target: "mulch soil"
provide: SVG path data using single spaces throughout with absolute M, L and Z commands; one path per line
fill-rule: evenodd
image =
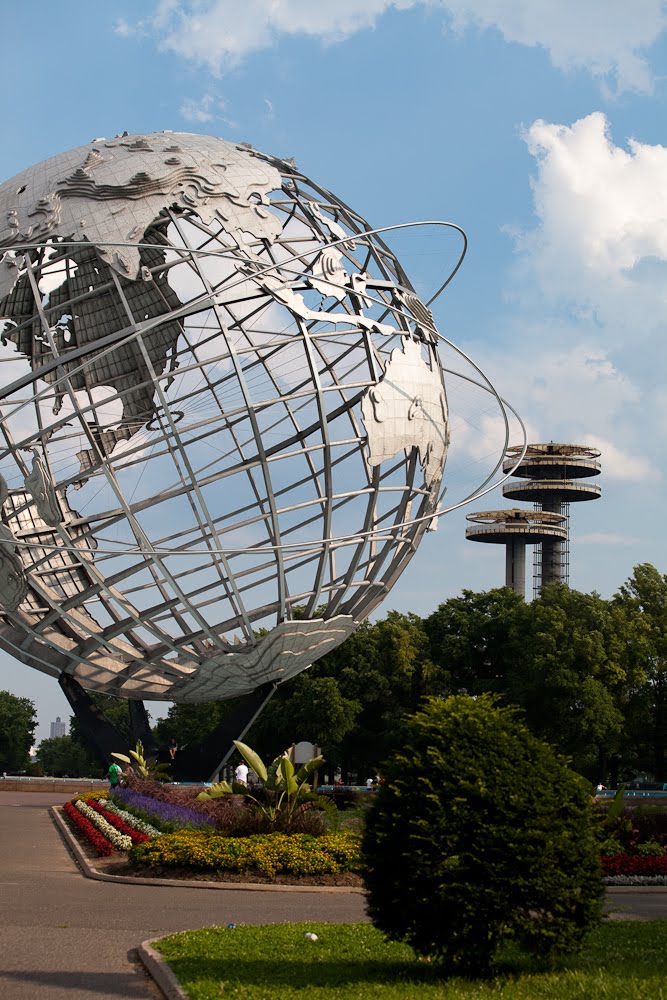
M 196 871 L 186 867 L 180 868 L 165 866 L 142 866 L 132 865 L 125 859 L 111 857 L 91 859 L 91 863 L 99 870 L 106 874 L 146 878 L 158 878 L 194 881 L 265 884 L 306 886 L 315 885 L 329 887 L 363 887 L 361 876 L 351 873 L 345 873 L 334 875 L 318 875 L 304 876 L 282 875 L 269 876 L 260 872 Z

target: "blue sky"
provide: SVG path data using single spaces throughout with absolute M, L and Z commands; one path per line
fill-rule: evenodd
M 471 249 L 462 269 L 435 309 L 439 328 L 483 365 L 500 390 L 519 410 L 533 439 L 597 444 L 603 453 L 602 500 L 572 508 L 571 585 L 611 596 L 639 562 L 650 561 L 667 572 L 663 492 L 667 405 L 665 329 L 667 312 L 667 2 L 660 0 L 452 0 L 171 0 L 98 4 L 69 0 L 57 5 L 38 0 L 3 10 L 4 89 L 0 181 L 33 163 L 98 136 L 167 130 L 213 133 L 288 158 L 378 226 L 418 219 L 450 219 L 467 230 Z M 444 518 L 436 535 L 429 537 L 384 605 L 425 614 L 463 588 L 484 589 L 504 582 L 503 550 L 464 542 L 464 514 Z M 41 738 L 48 735 L 48 721 L 70 713 L 55 682 L 2 657 L 0 686 L 37 700 Z M 483 410 L 468 414 L 462 447 L 480 480 L 497 440 L 497 418 Z M 417 287 L 429 287 L 450 262 L 451 244 L 422 244 L 406 263 Z M 498 492 L 468 510 L 507 506 Z

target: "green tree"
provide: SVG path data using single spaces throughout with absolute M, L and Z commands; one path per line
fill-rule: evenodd
M 340 646 L 319 660 L 305 673 L 281 686 L 248 738 L 267 756 L 275 755 L 296 737 L 310 739 L 320 747 L 327 760 L 326 773 L 330 779 L 335 769 L 340 768 L 346 778 L 353 772 L 359 778 L 376 773 L 381 762 L 400 741 L 402 719 L 419 704 L 421 697 L 432 690 L 434 669 L 429 654 L 428 640 L 419 616 L 390 611 L 384 619 L 374 624 L 365 622 Z
M 594 594 L 586 595 L 561 584 L 544 587 L 539 598 L 529 604 L 506 587 L 478 594 L 468 592 L 443 604 L 424 623 L 431 642 L 431 653 L 444 678 L 443 686 L 455 693 L 479 694 L 492 691 L 523 708 L 530 729 L 572 758 L 577 769 L 596 779 L 605 777 L 610 762 L 617 759 L 623 741 L 624 713 L 628 692 L 640 674 L 637 625 L 626 611 Z
M 646 563 L 635 567 L 632 576 L 621 588 L 614 601 L 615 605 L 629 616 L 636 628 L 632 641 L 641 666 L 634 680 L 626 705 L 626 751 L 639 769 L 650 771 L 659 782 L 667 779 L 667 576 L 661 575 L 654 565 Z
M 367 818 L 363 846 L 369 913 L 374 924 L 390 938 L 408 942 L 418 953 L 442 962 L 447 971 L 478 975 L 488 971 L 502 942 L 513 939 L 538 956 L 577 950 L 588 931 L 600 921 L 602 889 L 589 794 L 584 783 L 548 745 L 534 737 L 518 718 L 516 709 L 501 706 L 491 695 L 474 698 L 462 696 L 428 700 L 422 710 L 407 719 L 405 743 L 386 764 L 383 782 Z
M 158 747 L 163 748 L 167 747 L 171 739 L 175 739 L 178 746 L 184 748 L 198 743 L 215 730 L 236 702 L 231 700 L 207 702 L 196 704 L 170 704 L 167 716 L 157 721 L 152 730 Z
M 22 770 L 26 768 L 29 760 L 28 753 L 34 741 L 34 733 L 37 723 L 35 705 L 30 699 L 15 696 L 8 691 L 0 691 L 0 772 Z
M 510 636 L 511 659 L 505 682 L 505 697 L 524 709 L 527 722 L 533 732 L 552 743 L 572 759 L 575 768 L 593 779 L 604 778 L 609 757 L 617 754 L 622 741 L 626 694 L 636 675 L 637 665 L 631 636 L 636 631 L 627 615 L 597 594 L 584 594 L 563 585 L 551 585 L 544 588 L 539 599 L 517 608 Z
M 251 731 L 251 742 L 262 749 L 269 747 L 271 752 L 277 747 L 284 749 L 296 741 L 307 740 L 322 749 L 328 760 L 331 753 L 335 756 L 344 738 L 354 727 L 360 708 L 359 702 L 344 697 L 336 679 L 331 676 L 317 676 L 311 669 L 296 676 L 285 688 L 279 690 Z
M 390 611 L 385 618 L 369 626 L 366 637 L 362 632 L 356 643 L 352 656 L 345 643 L 340 649 L 340 667 L 339 682 L 345 695 L 358 701 L 361 707 L 354 726 L 341 745 L 341 757 L 360 779 L 376 773 L 385 759 L 403 740 L 405 717 L 417 708 L 425 694 L 441 692 L 437 674 L 430 657 L 429 644 L 421 619 L 416 615 Z
M 441 672 L 441 684 L 444 691 L 475 694 L 487 691 L 504 691 L 507 675 L 513 663 L 514 654 L 512 631 L 519 610 L 525 606 L 523 599 L 509 588 L 503 587 L 479 593 L 464 590 L 461 597 L 452 598 L 440 605 L 423 623 L 430 645 L 430 656 Z
M 64 736 L 41 740 L 37 748 L 37 759 L 46 775 L 57 777 L 97 777 L 102 775 L 102 770 L 97 762 L 93 762 L 84 748 L 68 734 Z

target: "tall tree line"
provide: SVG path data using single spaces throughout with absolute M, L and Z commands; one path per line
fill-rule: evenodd
M 246 739 L 264 755 L 273 756 L 295 740 L 309 740 L 323 749 L 331 778 L 335 770 L 360 779 L 376 772 L 393 748 L 401 744 L 405 717 L 416 709 L 424 696 L 491 692 L 523 709 L 529 728 L 571 758 L 573 766 L 592 780 L 613 783 L 646 771 L 657 780 L 667 780 L 667 579 L 651 564 L 642 564 L 610 601 L 560 585 L 545 587 L 540 597 L 529 604 L 506 587 L 479 593 L 468 591 L 444 602 L 427 618 L 391 611 L 380 622 L 363 624 L 346 642 L 279 689 Z M 196 706 L 172 706 L 168 717 L 157 724 L 156 735 L 165 745 L 173 735 L 181 745 L 197 739 L 214 728 L 230 706 L 225 702 Z
M 570 758 L 574 767 L 592 780 L 616 783 L 643 771 L 667 781 L 667 579 L 648 563 L 639 566 L 611 600 L 558 585 L 545 587 L 540 597 L 529 604 L 507 587 L 477 593 L 468 590 L 444 602 L 427 618 L 390 611 L 382 621 L 362 624 L 346 642 L 280 688 L 246 738 L 265 756 L 275 755 L 295 740 L 309 740 L 321 747 L 327 759 L 328 778 L 338 771 L 361 779 L 376 772 L 393 748 L 401 744 L 405 717 L 416 709 L 425 695 L 480 694 L 488 691 L 523 709 L 528 726 Z M 213 729 L 227 709 L 225 702 L 208 705 L 174 705 L 155 730 L 164 745 L 172 737 L 184 744 Z
M 246 738 L 265 757 L 273 757 L 296 740 L 309 740 L 319 746 L 327 759 L 326 776 L 362 779 L 376 773 L 394 748 L 401 745 L 406 716 L 416 710 L 424 696 L 492 692 L 507 702 L 521 706 L 531 731 L 553 744 L 572 760 L 573 767 L 593 780 L 613 784 L 645 772 L 662 781 L 667 781 L 667 578 L 650 564 L 641 564 L 611 600 L 558 585 L 546 586 L 538 599 L 528 603 L 508 588 L 463 593 L 446 601 L 427 617 L 391 611 L 377 623 L 363 623 L 346 642 L 279 689 Z M 165 748 L 173 736 L 180 747 L 197 742 L 216 728 L 235 703 L 216 702 L 199 705 L 174 705 L 154 729 L 158 744 Z M 0 692 L 0 770 L 24 767 L 35 726 L 33 703 Z M 69 737 L 40 744 L 40 757 L 49 773 L 92 773 L 97 765 L 83 753 L 75 718 Z M 99 696 L 104 711 L 121 730 L 130 729 L 126 701 Z

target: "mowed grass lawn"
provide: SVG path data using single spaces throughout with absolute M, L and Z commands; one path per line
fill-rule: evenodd
M 177 934 L 161 940 L 156 947 L 170 965 L 191 1000 L 335 1000 L 498 1000 L 667 1000 L 667 921 L 603 924 L 589 939 L 582 954 L 559 961 L 553 967 L 540 967 L 519 954 L 505 953 L 497 975 L 489 980 L 443 978 L 432 964 L 416 960 L 409 947 L 388 942 L 370 924 L 288 924 L 257 927 L 211 928 Z M 317 942 L 307 941 L 306 932 L 318 934 Z

